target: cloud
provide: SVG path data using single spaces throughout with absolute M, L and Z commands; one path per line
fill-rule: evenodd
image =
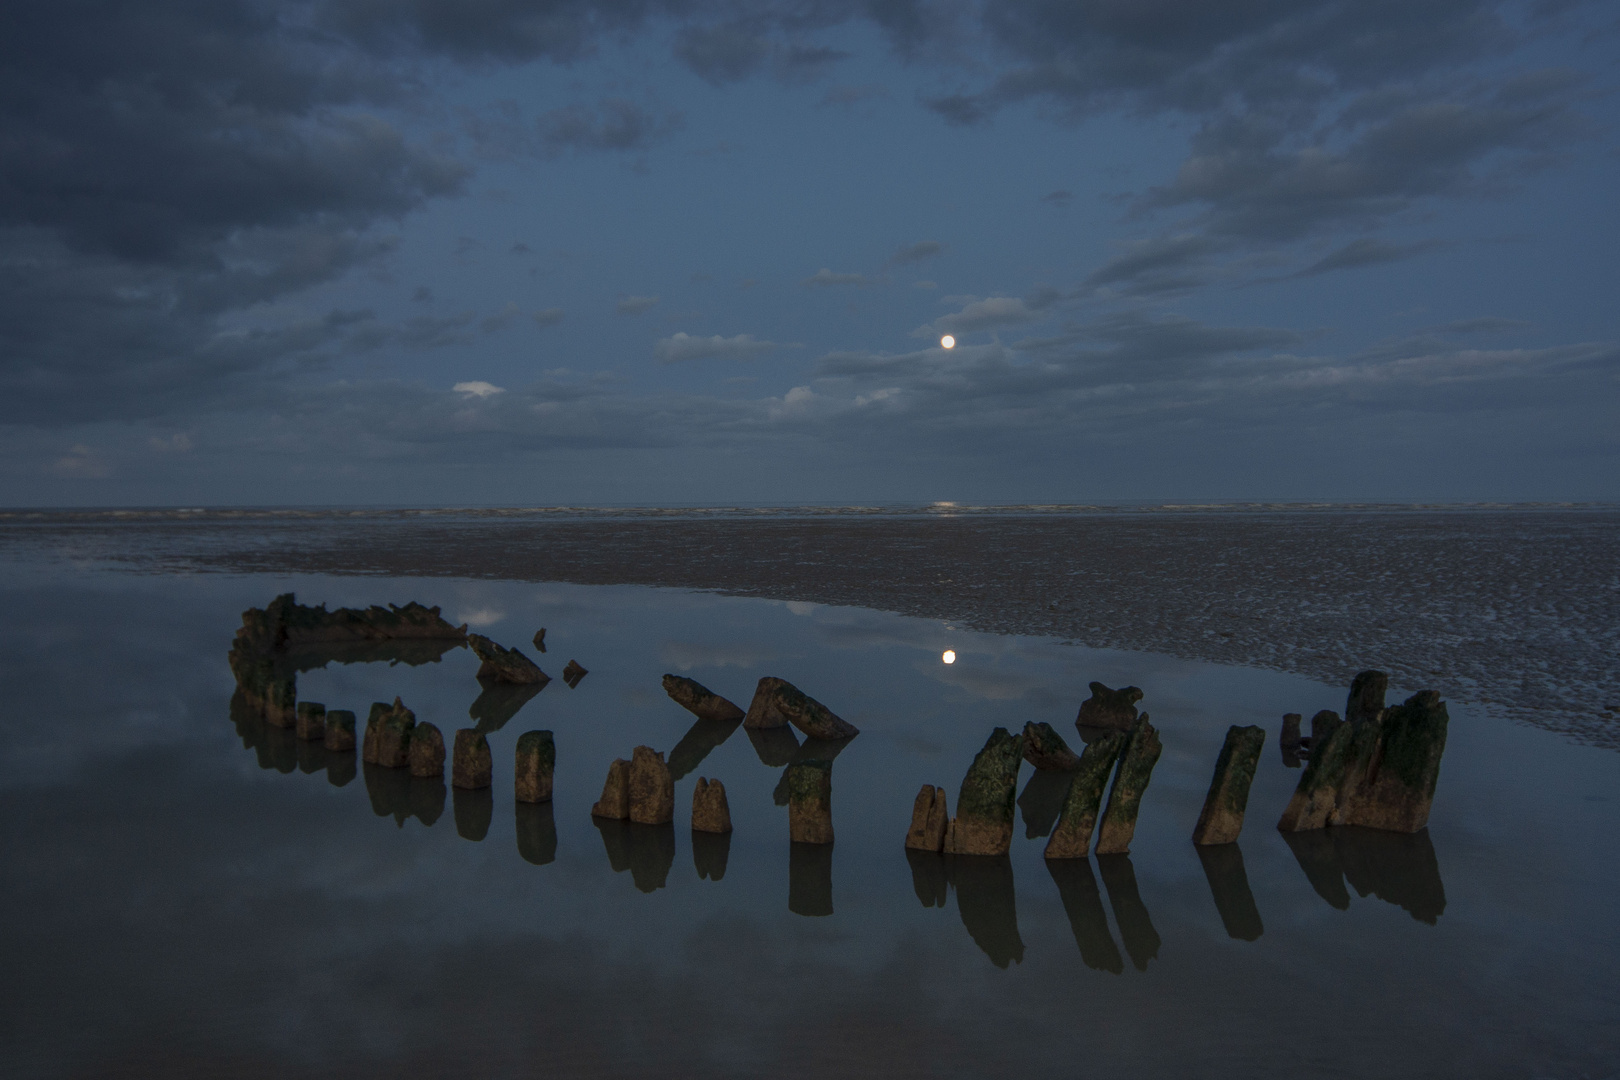
M 717 359 L 750 360 L 772 351 L 776 346 L 773 342 L 756 340 L 743 333 L 730 338 L 720 336 L 698 337 L 679 332 L 669 337 L 662 339 L 655 345 L 655 353 L 662 364 L 669 364 L 692 360 Z
M 821 287 L 843 285 L 851 285 L 864 286 L 870 284 L 870 280 L 863 274 L 852 272 L 838 273 L 824 267 L 809 277 L 803 279 L 799 284 L 809 287 Z
M 820 105 L 850 108 L 865 103 L 887 98 L 891 96 L 885 87 L 877 84 L 861 84 L 859 85 L 837 85 L 829 88 L 820 100 Z
M 484 381 L 469 381 L 456 383 L 452 388 L 453 392 L 476 398 L 483 399 L 506 393 L 505 389 Z
M 1456 334 L 1502 333 L 1526 330 L 1532 325 L 1528 322 L 1497 317 L 1480 317 L 1472 319 L 1460 320 L 1428 328 L 1419 332 Z
M 738 24 L 723 24 L 706 27 L 687 27 L 677 34 L 674 50 L 676 55 L 698 76 L 713 85 L 720 86 L 745 79 L 762 68 L 772 51 L 772 43 L 764 37 Z
M 547 152 L 556 153 L 564 150 L 621 152 L 639 150 L 679 129 L 685 121 L 674 109 L 656 112 L 624 98 L 607 98 L 592 106 L 575 104 L 541 113 L 536 121 L 542 143 Z
M 544 327 L 552 326 L 562 321 L 566 312 L 561 308 L 554 307 L 533 311 L 532 317 L 537 326 Z
M 1400 244 L 1373 238 L 1360 238 L 1349 243 L 1300 271 L 1296 276 L 1311 276 L 1335 270 L 1353 269 L 1399 261 L 1446 246 L 1443 241 L 1428 240 L 1407 244 Z
M 981 299 L 971 298 L 959 311 L 939 318 L 912 332 L 919 337 L 941 332 L 964 334 L 1027 323 L 1045 317 L 1049 308 L 1061 298 L 1054 290 L 1043 290 L 1026 299 L 1001 296 Z
M 923 261 L 943 253 L 944 245 L 934 241 L 923 241 L 899 248 L 886 262 L 884 266 L 895 267 Z
M 1059 189 L 1051 192 L 1046 195 L 1041 197 L 1041 201 L 1045 202 L 1058 206 L 1066 206 L 1070 204 L 1074 197 L 1072 192 L 1066 189 Z
M 622 298 L 616 302 L 615 309 L 619 314 L 637 315 L 649 309 L 659 303 L 660 296 L 646 296 L 630 295 Z

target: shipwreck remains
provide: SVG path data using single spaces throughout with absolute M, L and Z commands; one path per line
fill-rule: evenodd
M 630 762 L 624 759 L 615 759 L 610 766 L 601 797 L 591 810 L 591 816 L 615 820 L 625 820 L 629 818 L 629 786 Z
M 1141 799 L 1148 785 L 1152 771 L 1162 752 L 1162 745 L 1145 712 L 1137 718 L 1130 730 L 1128 743 L 1122 752 L 1106 806 L 1100 819 L 1095 853 L 1100 855 L 1128 853 L 1135 827 Z
M 797 762 L 787 767 L 785 775 L 788 797 L 790 838 L 793 843 L 831 844 L 834 839 L 830 805 L 832 761 L 812 759 Z
M 809 738 L 831 740 L 847 739 L 859 734 L 859 729 L 836 715 L 823 705 L 783 679 L 767 676 L 759 680 L 755 695 L 744 719 L 744 726 L 753 729 L 779 727 L 790 723 Z
M 1044 853 L 1046 859 L 1084 859 L 1088 856 L 1094 831 L 1109 777 L 1128 741 L 1126 733 L 1114 732 L 1085 746 L 1058 820 Z
M 555 746 L 553 734 L 550 730 L 537 730 L 527 732 L 520 736 L 516 745 L 514 791 L 516 801 L 530 804 L 548 802 L 552 799 L 555 758 Z
M 662 685 L 670 698 L 700 719 L 730 722 L 743 720 L 745 716 L 744 710 L 694 680 L 673 674 L 665 674 L 662 679 Z
M 717 779 L 700 778 L 694 790 L 691 826 L 695 833 L 724 834 L 732 832 L 732 824 L 724 785 Z M 723 865 L 719 873 L 724 872 Z
M 452 786 L 463 791 L 474 791 L 489 788 L 492 778 L 492 760 L 490 748 L 484 734 L 472 728 L 457 729 L 454 742 L 452 765 Z
M 589 672 L 575 660 L 570 659 L 565 666 L 562 677 L 564 682 L 574 690 Z
M 445 744 L 440 730 L 432 723 L 420 723 L 411 730 L 408 751 L 408 762 L 411 775 L 415 777 L 442 779 L 446 754 Z
M 1022 737 L 1010 735 L 1006 728 L 996 727 L 977 755 L 964 778 L 957 802 L 957 815 L 948 824 L 943 850 L 948 854 L 1003 855 L 1009 851 L 1014 823 L 1017 777 L 1022 761 Z
M 1200 845 L 1219 845 L 1237 841 L 1242 828 L 1249 792 L 1265 741 L 1265 730 L 1258 726 L 1241 727 L 1233 724 L 1229 729 L 1218 757 L 1210 787 L 1193 835 L 1193 843 Z
M 944 789 L 924 784 L 915 800 L 912 822 L 907 834 L 905 845 L 908 849 L 931 852 L 939 852 L 943 850 L 948 818 L 946 795 Z
M 476 676 L 480 681 L 501 683 L 545 685 L 551 680 L 534 662 L 515 648 L 507 648 L 482 635 L 467 634 L 468 645 L 482 662 Z
M 1038 770 L 1070 771 L 1078 768 L 1081 759 L 1068 746 L 1052 726 L 1044 722 L 1027 722 L 1023 731 L 1023 758 Z
M 637 746 L 633 752 L 628 775 L 628 816 L 630 820 L 641 824 L 658 825 L 671 822 L 673 818 L 673 780 L 663 754 L 645 746 Z
M 1133 685 L 1114 690 L 1099 682 L 1090 682 L 1091 697 L 1081 704 L 1075 721 L 1077 728 L 1097 728 L 1109 730 L 1128 731 L 1138 718 L 1135 703 L 1143 699 L 1143 691 Z
M 1358 673 L 1350 688 L 1344 720 L 1320 714 L 1314 719 L 1310 759 L 1278 826 L 1284 832 L 1310 831 L 1329 825 L 1356 825 L 1414 834 L 1427 824 L 1446 741 L 1448 721 L 1446 706 L 1434 690 L 1421 691 L 1399 706 L 1385 707 L 1388 677 L 1378 670 Z

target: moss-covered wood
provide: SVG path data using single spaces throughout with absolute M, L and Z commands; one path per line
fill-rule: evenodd
M 1023 731 L 1023 756 L 1035 769 L 1065 771 L 1072 770 L 1078 767 L 1080 759 L 1050 724 L 1043 722 L 1027 722 Z
M 1081 704 L 1076 720 L 1077 728 L 1083 729 L 1087 728 L 1128 731 L 1138 718 L 1135 703 L 1142 699 L 1144 693 L 1137 687 L 1129 686 L 1114 690 L 1099 682 L 1090 682 L 1089 687 L 1092 696 Z
M 476 677 L 482 681 L 518 684 L 531 684 L 543 686 L 550 681 L 548 676 L 531 660 L 517 649 L 505 647 L 482 635 L 468 633 L 467 640 L 469 646 L 482 662 Z
M 517 801 L 527 803 L 548 802 L 552 797 L 555 760 L 555 745 L 552 731 L 536 730 L 525 733 L 518 739 L 515 756 L 514 794 Z
M 1133 836 L 1141 800 L 1148 786 L 1153 769 L 1162 752 L 1162 744 L 1146 713 L 1142 713 L 1130 729 L 1128 744 L 1121 755 L 1106 807 L 1099 820 L 1096 850 L 1097 855 L 1127 853 Z
M 352 751 L 356 745 L 356 719 L 354 713 L 348 710 L 329 710 L 324 716 L 324 726 L 323 745 L 326 750 L 335 752 Z
M 957 803 L 957 814 L 948 827 L 945 850 L 953 854 L 998 855 L 1009 851 L 1015 817 L 1017 779 L 1022 760 L 1022 736 L 1012 736 L 1005 728 L 997 727 L 992 732 L 983 748 L 979 751 L 963 780 Z
M 673 674 L 665 674 L 662 679 L 663 687 L 670 698 L 701 719 L 720 721 L 741 721 L 746 713 L 737 705 L 694 680 Z
M 640 824 L 664 824 L 673 821 L 673 780 L 663 754 L 644 745 L 634 748 L 629 775 L 629 819 Z
M 492 778 L 492 760 L 490 748 L 484 734 L 470 728 L 457 730 L 454 742 L 452 765 L 452 787 L 468 791 L 474 791 L 490 787 Z
M 691 827 L 696 832 L 714 834 L 725 834 L 732 832 L 732 824 L 724 785 L 717 779 L 700 778 L 694 789 Z
M 755 695 L 745 716 L 744 725 L 749 728 L 770 728 L 791 724 L 812 739 L 839 740 L 851 738 L 859 734 L 859 729 L 836 715 L 832 711 L 785 680 L 767 675 L 758 682 Z
M 1313 730 L 1326 733 L 1313 735 L 1310 758 L 1277 827 L 1284 832 L 1305 831 L 1325 827 L 1335 809 L 1339 787 L 1346 773 L 1353 734 L 1351 726 L 1336 718 L 1333 723 L 1324 719 L 1320 729 L 1313 723 Z
M 410 730 L 409 737 L 408 761 L 411 774 L 416 777 L 442 779 L 446 754 L 445 744 L 439 729 L 431 723 L 420 723 Z
M 948 818 L 945 789 L 924 784 L 914 802 L 913 818 L 907 834 L 905 845 L 908 849 L 940 853 L 943 847 Z
M 1413 833 L 1425 827 L 1431 810 L 1449 723 L 1446 705 L 1432 689 L 1415 695 L 1402 704 L 1385 710 L 1379 724 L 1377 745 L 1369 752 L 1364 767 L 1358 754 L 1355 762 L 1360 770 L 1341 796 L 1332 823 Z
M 601 797 L 593 807 L 591 813 L 593 817 L 618 820 L 626 820 L 629 816 L 629 782 L 630 762 L 624 759 L 615 759 L 610 766 Z
M 1086 859 L 1110 774 L 1128 742 L 1128 734 L 1116 731 L 1085 746 L 1058 820 L 1045 850 L 1045 857 L 1049 859 Z
M 834 838 L 831 816 L 831 761 L 812 759 L 794 763 L 787 768 L 786 775 L 788 795 L 790 838 L 794 843 L 831 844 Z
M 1201 845 L 1229 844 L 1237 840 L 1242 828 L 1250 789 L 1265 741 L 1265 730 L 1258 726 L 1241 727 L 1233 724 L 1229 729 L 1218 757 L 1210 787 L 1193 835 L 1193 843 Z
M 311 742 L 324 740 L 326 710 L 324 704 L 313 702 L 298 702 L 296 710 L 295 734 L 298 739 Z

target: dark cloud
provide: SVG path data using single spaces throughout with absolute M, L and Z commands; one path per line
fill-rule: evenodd
M 537 123 L 541 138 L 547 150 L 625 151 L 638 150 L 679 128 L 683 122 L 680 114 L 672 110 L 655 112 L 624 98 L 609 98 L 593 106 L 573 105 L 545 112 L 538 117 Z
M 728 338 L 718 335 L 706 336 L 694 336 L 679 332 L 671 336 L 660 340 L 655 347 L 655 354 L 662 363 L 669 364 L 692 360 L 717 359 L 751 360 L 770 352 L 777 347 L 774 342 L 756 340 L 744 333 Z
M 637 315 L 656 305 L 660 300 L 660 296 L 648 296 L 630 295 L 620 298 L 615 304 L 615 311 L 621 314 Z
M 1300 271 L 1298 276 L 1311 276 L 1336 270 L 1363 268 L 1402 260 L 1446 246 L 1443 241 L 1431 240 L 1403 244 L 1372 238 L 1360 238 L 1347 244 Z
M 922 241 L 899 248 L 888 260 L 885 265 L 891 267 L 906 265 L 927 260 L 943 253 L 945 249 L 943 245 L 935 241 Z
M 767 38 L 742 25 L 731 24 L 705 27 L 689 27 L 678 34 L 675 45 L 675 53 L 696 75 L 716 86 L 743 80 L 759 71 L 771 56 L 773 45 Z
M 863 286 L 872 283 L 866 275 L 855 272 L 835 272 L 824 266 L 814 274 L 801 280 L 800 284 L 807 287 L 823 287 L 843 285 L 852 285 Z

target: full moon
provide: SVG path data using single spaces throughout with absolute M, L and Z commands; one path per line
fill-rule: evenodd
M 952 650 L 945 650 L 942 654 L 942 662 L 946 664 L 953 664 L 956 659 L 956 653 Z
M 948 350 L 954 348 L 956 343 L 955 338 L 951 335 L 944 335 L 940 340 L 941 347 Z

